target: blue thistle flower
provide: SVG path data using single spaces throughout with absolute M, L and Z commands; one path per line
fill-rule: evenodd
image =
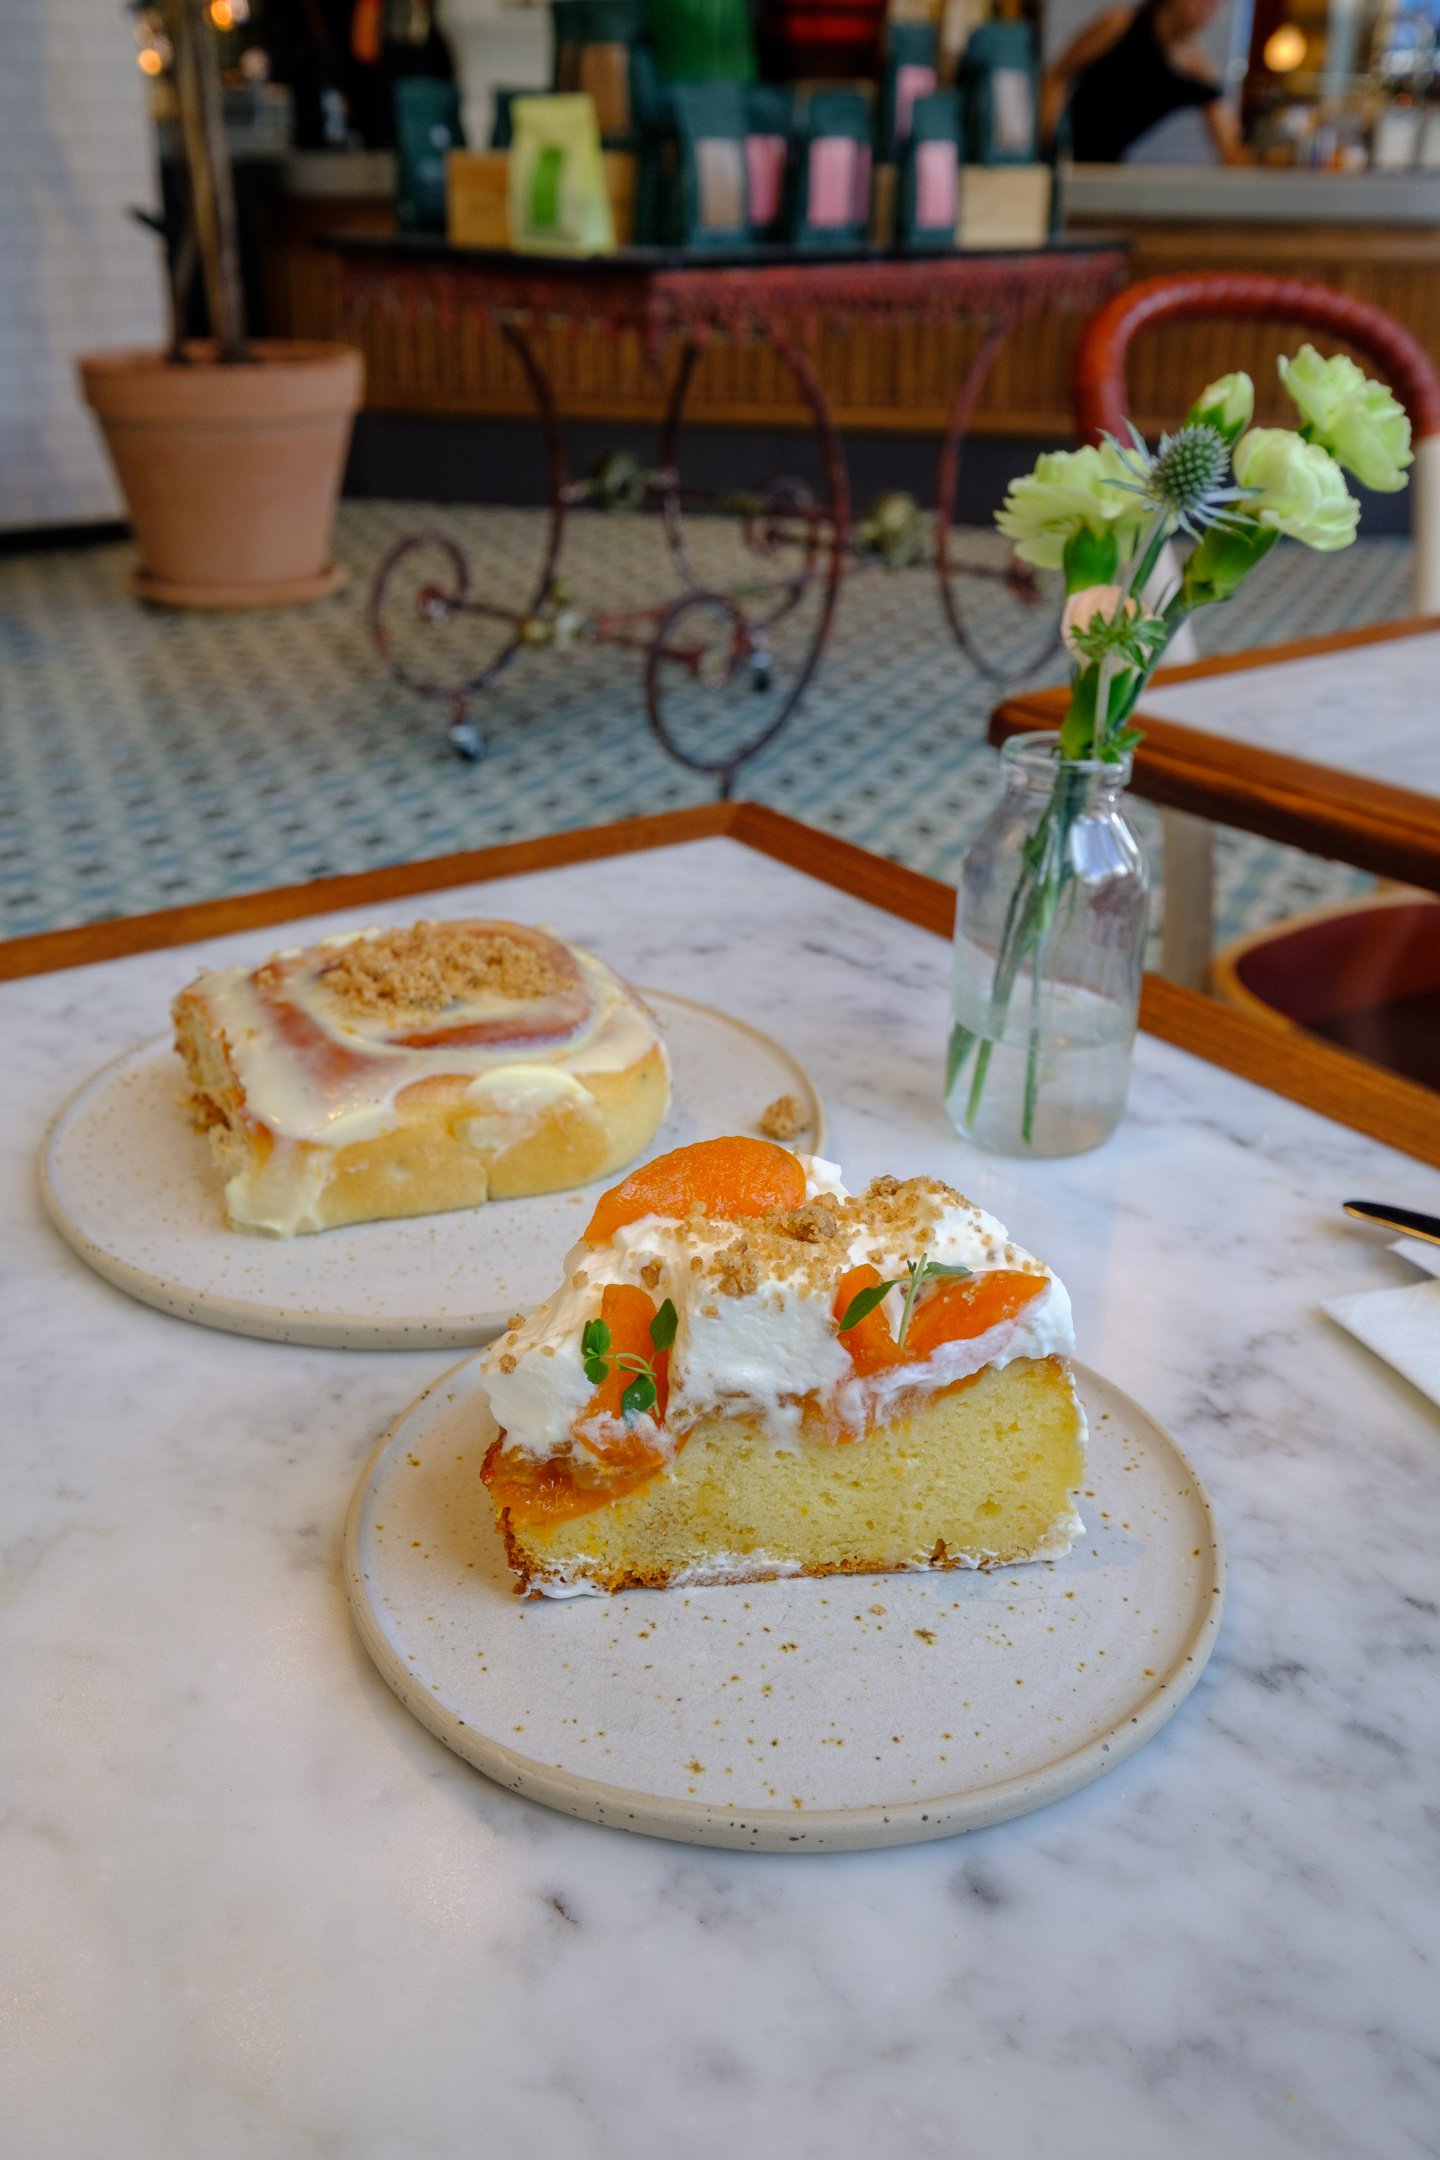
M 1258 492 L 1253 488 L 1222 485 L 1229 465 L 1229 447 L 1220 431 L 1206 423 L 1189 423 L 1173 434 L 1163 434 L 1158 452 L 1152 456 L 1133 423 L 1129 424 L 1133 448 L 1126 450 L 1107 433 L 1106 437 L 1133 478 L 1132 482 L 1114 480 L 1111 485 L 1139 495 L 1152 510 L 1161 513 L 1196 540 L 1211 526 L 1232 527 L 1237 521 L 1227 507 Z

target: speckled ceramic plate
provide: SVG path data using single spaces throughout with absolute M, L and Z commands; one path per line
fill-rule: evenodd
M 489 1341 L 513 1311 L 531 1309 L 549 1295 L 603 1185 L 398 1221 L 357 1225 L 284 1241 L 237 1231 L 227 1224 L 209 1149 L 180 1106 L 184 1074 L 167 1037 L 142 1045 L 94 1076 L 59 1113 L 41 1151 L 41 1181 L 46 1208 L 61 1234 L 94 1270 L 140 1300 L 187 1319 L 233 1332 L 312 1345 L 361 1348 L 462 1347 Z M 737 1019 L 669 993 L 645 992 L 665 1031 L 673 1072 L 673 1105 L 648 1154 L 731 1132 L 753 1132 L 766 1106 L 784 1093 L 799 1097 L 811 1122 L 795 1144 L 824 1153 L 824 1108 L 805 1070 L 772 1039 Z
M 1087 1528 L 1066 1559 L 994 1572 L 843 1577 L 557 1601 L 517 1599 L 478 1469 L 495 1430 L 475 1359 L 437 1380 L 382 1440 L 355 1493 L 346 1529 L 346 1566 L 352 1613 L 369 1653 L 401 1700 L 439 1739 L 499 1783 L 573 1816 L 702 1845 L 793 1853 L 906 1844 L 990 1824 L 1051 1803 L 1100 1776 L 1138 1749 L 1180 1707 L 1204 1668 L 1220 1625 L 1225 1575 L 1223 1541 L 1198 1478 L 1165 1432 L 1122 1392 L 1081 1366 L 1076 1370 L 1091 1426 L 1090 1467 L 1081 1507 Z

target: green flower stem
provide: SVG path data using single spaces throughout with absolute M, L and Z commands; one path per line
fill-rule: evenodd
M 1170 517 L 1162 510 L 1156 512 L 1137 549 L 1122 587 L 1121 607 L 1132 594 L 1137 596 L 1143 592 L 1156 566 L 1169 535 Z
M 993 1048 L 997 1010 L 1002 1033 L 1018 961 L 1011 959 L 1017 932 L 1017 917 L 1029 898 L 1023 871 L 1011 893 L 997 953 L 996 971 L 992 983 L 986 1032 L 980 1040 L 967 1108 L 967 1121 L 973 1124 L 980 1104 Z M 1024 856 L 1028 859 L 1031 843 L 1027 842 Z M 963 1059 L 963 1052 L 956 1066 L 955 1078 Z
M 1032 1020 L 1028 1050 L 1023 1138 L 1030 1144 L 1039 1080 L 1039 1000 L 1044 950 L 1072 875 L 1067 846 L 1083 795 L 1066 770 L 1068 761 L 1059 760 L 1051 798 L 1023 851 L 1021 872 L 1011 896 L 997 954 L 986 1034 L 979 1047 L 967 1107 L 967 1122 L 973 1127 L 978 1115 L 995 1041 L 1003 1035 L 1016 982 L 1028 960 L 1032 968 L 1031 1000 Z
M 1093 738 L 1093 753 L 1096 758 L 1103 758 L 1112 731 L 1109 710 L 1114 670 L 1114 655 L 1107 654 L 1100 664 L 1096 690 Z M 1126 603 L 1123 597 L 1118 605 L 1123 609 Z
M 1021 1138 L 1025 1145 L 1032 1145 L 1034 1118 L 1038 1099 L 1039 1077 L 1040 1003 L 1040 986 L 1046 937 L 1042 934 L 1037 941 L 1032 961 L 1031 1000 L 1031 1013 L 1022 1114 Z

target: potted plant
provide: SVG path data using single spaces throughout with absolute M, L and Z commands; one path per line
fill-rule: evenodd
M 99 421 L 130 515 L 141 558 L 131 586 L 145 600 L 214 609 L 274 606 L 308 601 L 338 589 L 346 572 L 330 558 L 331 535 L 349 438 L 363 383 L 363 356 L 350 346 L 306 341 L 250 340 L 246 336 L 232 175 L 225 141 L 219 68 L 206 0 L 164 0 L 189 184 L 189 220 L 171 275 L 172 338 L 167 351 L 121 350 L 82 356 L 77 362 L 84 395 Z M 186 341 L 183 332 L 186 303 L 197 265 L 202 273 L 212 337 Z

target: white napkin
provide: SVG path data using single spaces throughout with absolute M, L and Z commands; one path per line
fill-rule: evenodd
M 1389 1248 L 1431 1276 L 1440 1276 L 1440 1245 L 1418 1239 L 1403 1237 L 1392 1242 Z
M 1440 1279 L 1429 1280 L 1403 1287 L 1349 1294 L 1324 1302 L 1323 1310 L 1440 1406 Z M 1420 1246 L 1410 1251 L 1408 1239 L 1395 1248 L 1427 1270 L 1434 1269 L 1440 1248 Z M 1432 1257 L 1420 1260 L 1420 1251 Z

